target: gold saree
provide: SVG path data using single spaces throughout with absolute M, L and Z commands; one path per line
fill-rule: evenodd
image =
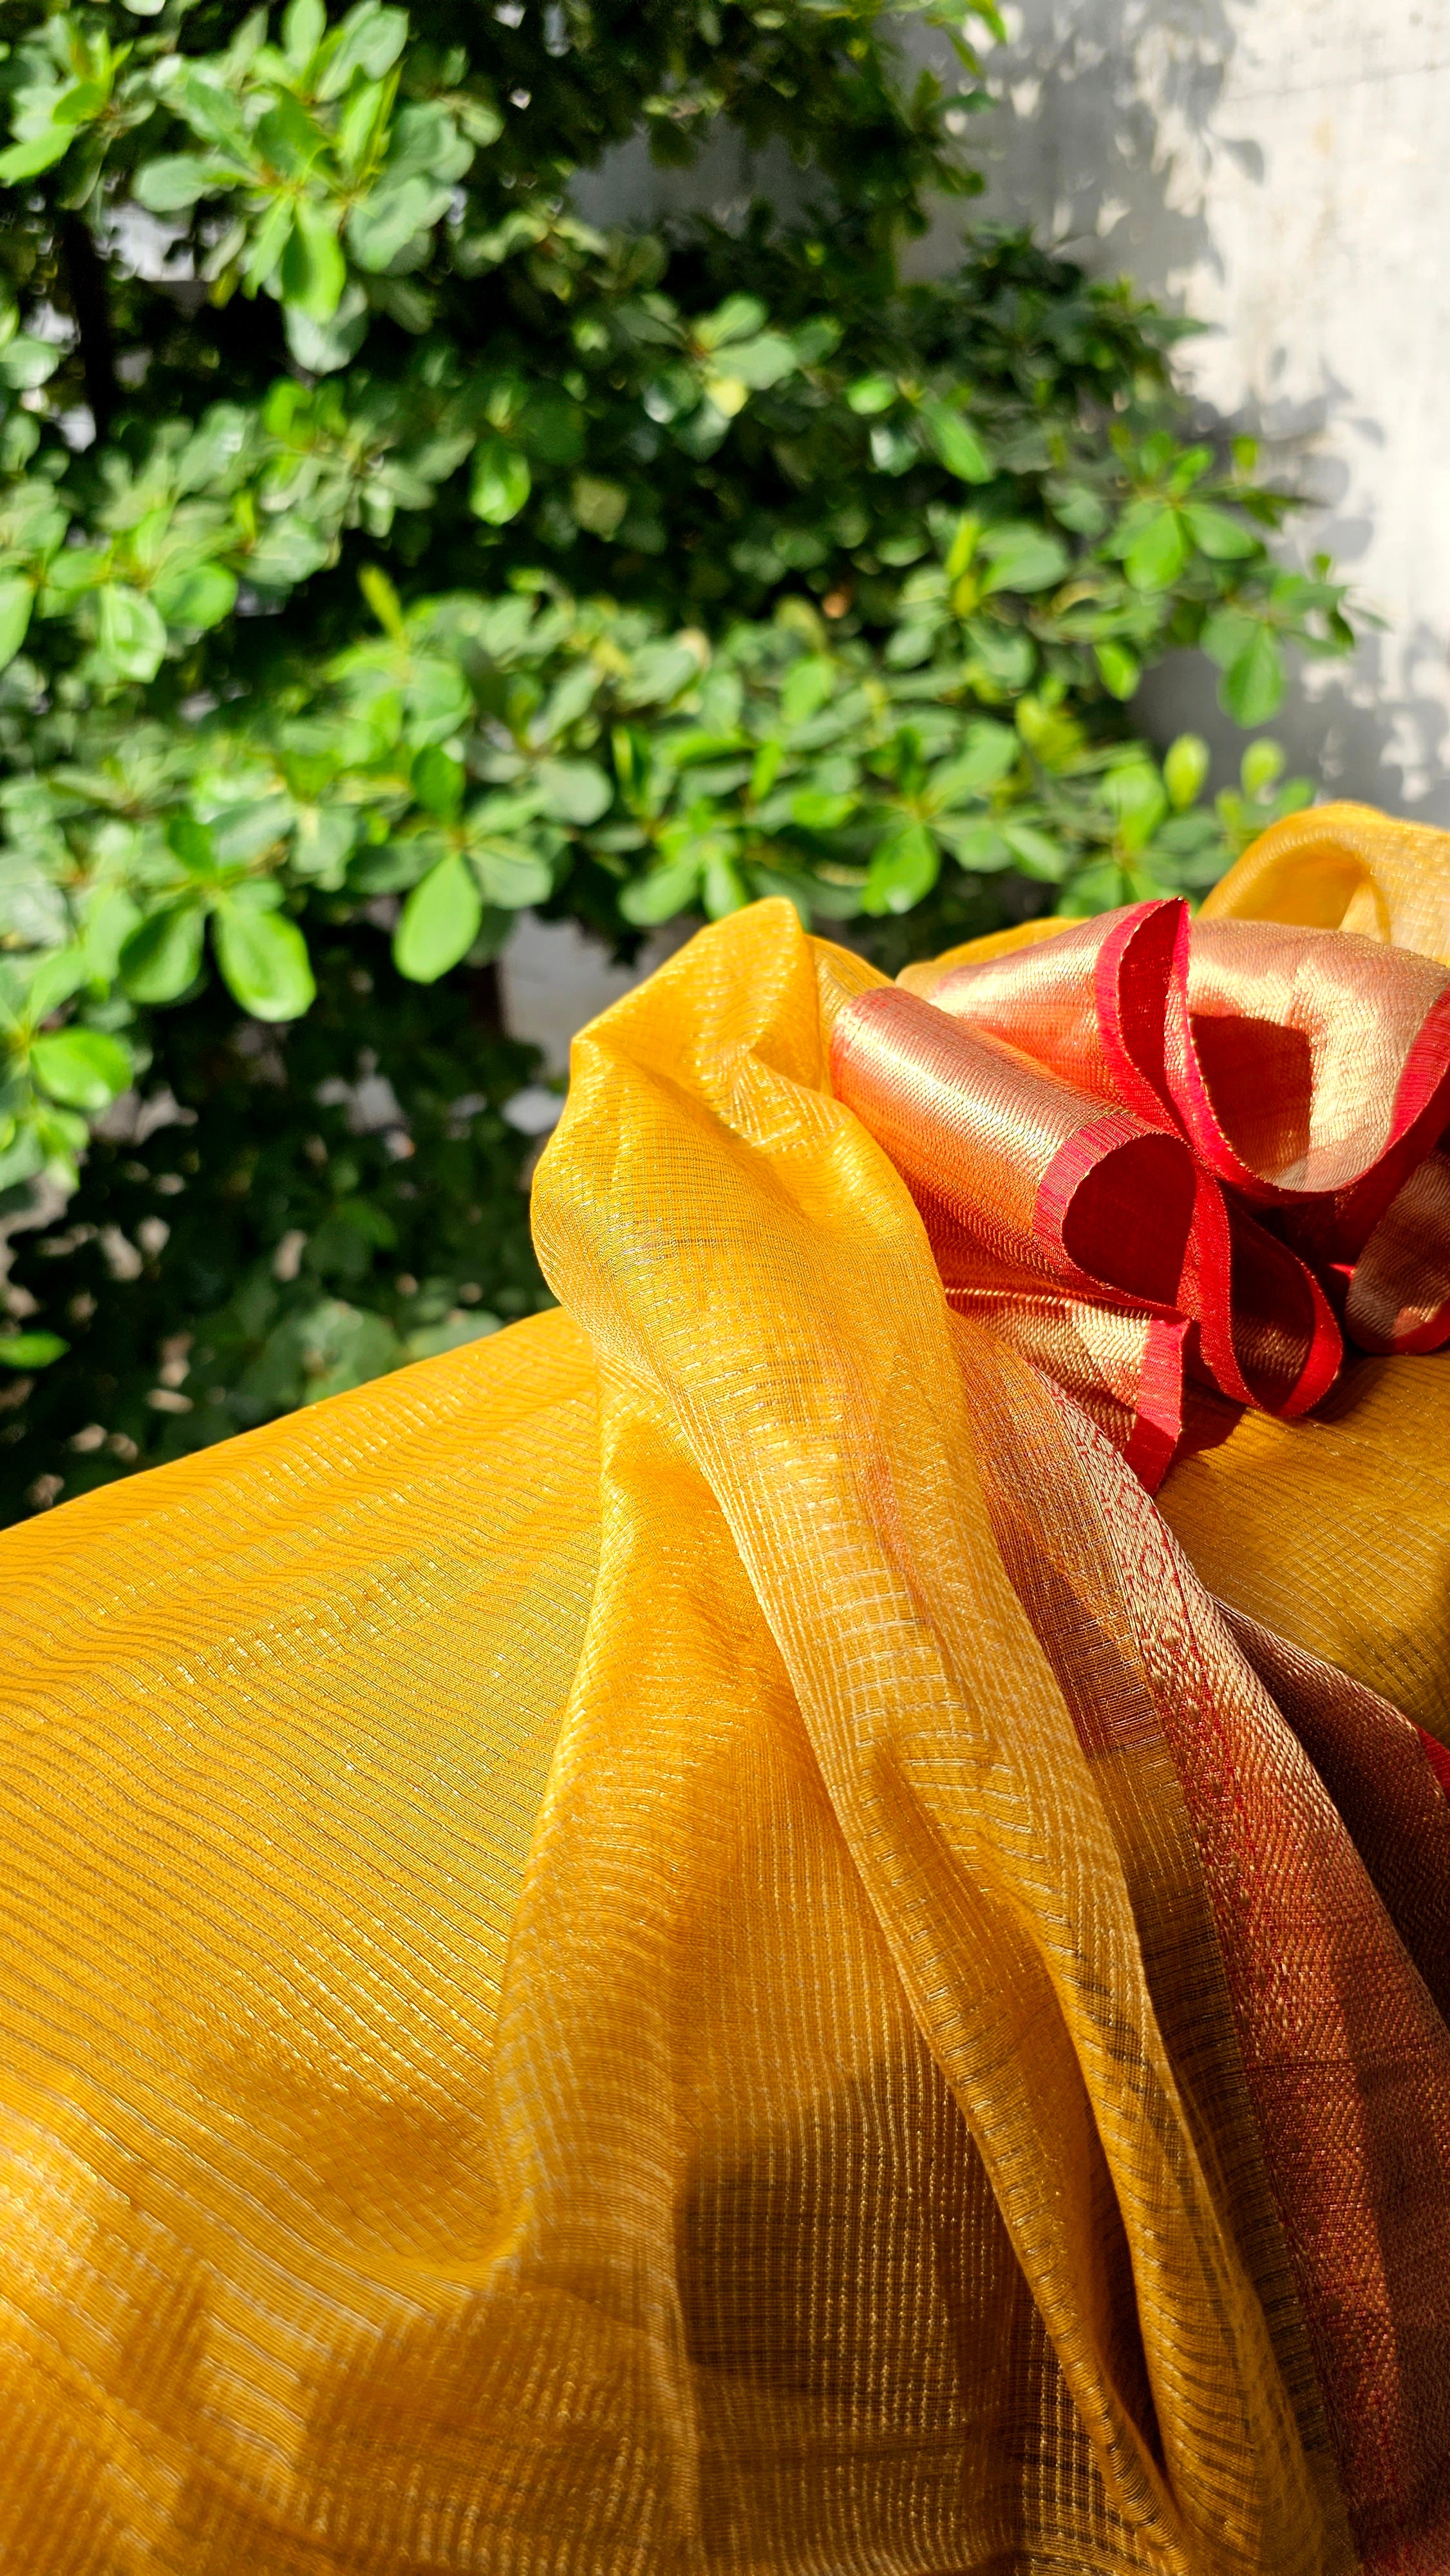
M 561 1310 L 35 1520 L 1 1541 L 0 2567 L 38 2576 L 834 2576 L 1432 2576 L 1450 2566 L 1450 1360 L 1450 1277 L 1437 1145 L 1450 1120 L 1450 839 L 1329 807 L 1275 827 L 1188 924 L 1172 906 L 980 944 L 893 988 L 771 902 L 713 927 L 576 1042 L 569 1106 L 535 1182 L 535 1234 Z

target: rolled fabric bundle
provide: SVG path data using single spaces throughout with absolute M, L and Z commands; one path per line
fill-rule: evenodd
M 1190 927 L 1172 905 L 943 960 L 897 989 L 764 903 L 706 931 L 577 1041 L 568 1108 L 535 1180 L 535 1230 L 560 1309 L 7 1533 L 0 1547 L 0 2564 L 45 2576 L 1426 2576 L 1450 2564 L 1450 1354 L 1422 1350 L 1438 1325 L 1445 1160 L 1433 1132 L 1450 837 L 1416 843 L 1408 958 L 1365 919 L 1380 843 L 1322 856 L 1321 919 L 1279 915 L 1250 957 L 1231 898 Z M 1262 877 L 1279 904 L 1315 901 L 1312 867 Z
M 1182 1432 L 1182 1355 L 1187 1321 L 1178 1310 L 1204 1231 L 1191 1156 L 1178 1138 L 1102 1101 L 908 993 L 885 988 L 863 994 L 835 1020 L 831 1057 L 833 1085 L 875 1135 L 913 1191 L 952 1305 L 988 1307 L 999 1327 L 1068 1384 L 1112 1433 L 1122 1424 L 1126 1454 L 1151 1487 L 1167 1472 Z
M 1224 1433 L 1225 1419 L 1191 1400 L 1195 1378 L 1232 1405 L 1251 1404 L 1293 1418 L 1324 1398 L 1344 1358 L 1335 1312 L 1362 1349 L 1433 1350 L 1450 1337 L 1450 1162 L 1436 1150 L 1450 1120 L 1450 974 L 1415 955 L 1330 931 L 1222 919 L 1190 925 L 1186 903 L 1163 900 L 1084 921 L 1014 952 L 906 970 L 901 989 L 864 992 L 840 1011 L 832 1035 L 832 1079 L 914 1187 L 953 1306 L 981 1303 L 1109 1429 L 1152 1491 L 1185 1447 Z M 1120 1356 L 1131 1331 L 1137 1384 L 1125 1384 Z M 1004 1208 L 1023 1205 L 1010 1250 L 1002 1234 Z M 1050 1101 L 1056 1154 L 1044 1162 L 1041 1146 Z M 1044 1304 L 1045 1262 L 1056 1283 L 1058 1314 Z M 1085 1329 L 1084 1298 L 1098 1310 L 1096 1331 Z

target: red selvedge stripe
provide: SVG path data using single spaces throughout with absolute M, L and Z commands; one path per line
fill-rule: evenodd
M 1422 1728 L 1416 1727 L 1426 1756 L 1446 1797 L 1450 1799 L 1450 1750 Z
M 1099 1034 L 1112 1078 L 1125 1105 L 1153 1125 L 1182 1128 L 1166 1077 L 1165 1044 L 1170 994 L 1180 990 L 1186 996 L 1189 928 L 1188 904 L 1180 898 L 1146 902 L 1125 913 L 1105 938 L 1093 966 L 1094 997 Z

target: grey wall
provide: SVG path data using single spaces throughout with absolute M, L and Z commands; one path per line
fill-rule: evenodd
M 1183 378 L 1208 411 L 1265 437 L 1265 463 L 1313 501 L 1289 539 L 1300 553 L 1329 549 L 1382 629 L 1368 633 L 1352 670 L 1325 664 L 1308 672 L 1272 728 L 1325 788 L 1450 825 L 1450 438 L 1450 281 L 1443 247 L 1450 126 L 1449 0 L 1086 0 L 1022 0 L 1009 12 L 1012 42 L 991 64 L 1007 113 L 972 124 L 971 143 L 989 154 L 986 211 L 1059 241 L 1101 274 L 1128 273 L 1144 289 L 1211 327 L 1181 350 Z M 1199 665 L 1164 671 L 1146 689 L 1143 710 L 1157 733 L 1190 720 L 1214 732 L 1212 683 Z M 950 225 L 943 220 L 922 255 L 934 265 L 950 256 Z

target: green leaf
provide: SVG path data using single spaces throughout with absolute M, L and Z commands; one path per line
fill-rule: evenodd
M 1189 555 L 1189 540 L 1183 512 L 1165 505 L 1148 512 L 1126 553 L 1124 567 L 1129 582 L 1136 588 L 1150 591 L 1168 588 L 1179 578 Z
M 336 33 L 335 49 L 329 46 L 325 68 L 317 82 L 316 94 L 322 101 L 342 96 L 357 69 L 363 71 L 370 82 L 379 83 L 401 54 L 410 27 L 405 10 L 395 7 L 364 5 L 351 9 Z
M 85 981 L 113 985 L 118 978 L 120 949 L 141 920 L 140 908 L 124 886 L 113 884 L 94 888 L 85 909 L 82 949 L 86 962 Z
M 970 683 L 979 695 L 994 701 L 1028 688 L 1036 668 L 1036 653 L 1030 636 L 987 617 L 972 617 L 966 621 L 966 634 L 970 652 L 967 671 Z
M 792 337 L 801 368 L 817 367 L 835 353 L 844 337 L 844 325 L 836 316 L 818 314 L 793 327 Z
M 242 271 L 243 289 L 250 294 L 269 283 L 289 240 L 293 226 L 293 202 L 289 196 L 279 196 L 270 204 L 251 242 Z
M 831 832 L 840 829 L 857 809 L 858 799 L 854 794 L 807 788 L 796 793 L 790 798 L 789 819 L 800 829 L 812 832 Z
M 1131 891 L 1117 862 L 1110 859 L 1100 859 L 1075 871 L 1065 882 L 1062 898 L 1054 909 L 1058 918 L 1079 918 L 1116 907 L 1123 903 Z
M 872 417 L 889 409 L 897 402 L 899 390 L 895 379 L 879 374 L 859 378 L 847 388 L 846 399 L 850 409 L 859 416 Z
M 526 457 L 494 433 L 481 440 L 475 454 L 469 504 L 475 515 L 489 525 L 504 525 L 516 517 L 529 497 L 533 481 Z
M 248 796 L 234 796 L 214 814 L 208 827 L 219 871 L 230 871 L 260 858 L 282 840 L 291 821 L 290 799 L 276 795 Z M 281 886 L 272 878 L 262 878 L 232 886 L 235 900 L 271 910 L 283 900 Z
M 835 666 L 829 655 L 808 655 L 794 664 L 787 674 L 781 692 L 780 704 L 781 720 L 786 727 L 793 730 L 805 724 L 825 706 L 834 692 L 837 676 Z
M 434 983 L 465 956 L 478 935 L 483 916 L 483 904 L 475 874 L 462 854 L 453 850 L 436 863 L 408 896 L 392 942 L 394 961 L 401 975 L 417 983 Z
M 1137 656 L 1122 643 L 1108 639 L 1095 646 L 1095 661 L 1105 686 L 1114 698 L 1124 702 L 1134 695 L 1141 679 L 1141 665 Z
M 108 584 L 97 595 L 97 649 L 112 678 L 142 682 L 153 679 L 167 648 L 165 625 L 150 599 L 126 585 Z
M 926 801 L 932 813 L 944 813 L 964 802 L 987 795 L 1010 772 L 1018 756 L 1018 744 L 1010 728 L 988 720 L 980 720 L 969 726 L 963 752 L 930 771 Z
M 1179 453 L 1174 433 L 1165 427 L 1153 431 L 1144 439 L 1140 453 L 1140 472 L 1151 481 L 1156 481 L 1170 472 Z
M 1192 806 L 1200 794 L 1209 774 L 1210 756 L 1208 745 L 1197 735 L 1185 734 L 1176 739 L 1164 757 L 1163 776 L 1170 803 L 1175 810 L 1182 811 Z
M 26 334 L 20 334 L 12 337 L 0 351 L 0 382 L 15 392 L 33 390 L 51 379 L 60 361 L 61 351 L 48 343 Z
M 39 134 L 16 144 L 0 154 L 0 183 L 11 185 L 40 174 L 61 159 L 75 139 L 75 128 L 52 123 Z
M 999 827 L 1019 869 L 1031 877 L 1054 882 L 1060 881 L 1067 874 L 1071 855 L 1068 849 L 1035 826 L 1028 823 L 1007 820 Z
M 544 391 L 530 397 L 517 424 L 518 435 L 527 448 L 545 464 L 566 465 L 577 463 L 584 445 L 584 418 L 580 405 L 563 393 Z
M 311 320 L 326 324 L 336 312 L 347 280 L 346 264 L 337 236 L 335 222 L 327 210 L 304 199 L 297 203 L 293 228 L 281 257 L 280 278 L 283 301 L 296 307 Z M 294 0 L 294 6 L 303 5 L 303 0 Z
M 370 316 L 367 298 L 355 281 L 346 287 L 331 318 L 321 322 L 294 304 L 284 304 L 283 317 L 288 347 L 298 364 L 316 376 L 337 373 L 355 356 L 367 333 Z
M 1168 490 L 1175 499 L 1183 496 L 1198 482 L 1213 463 L 1213 450 L 1207 445 L 1200 444 L 1183 449 L 1173 464 L 1168 483 Z
M 298 513 L 289 511 L 266 525 L 246 556 L 246 570 L 253 583 L 261 589 L 287 589 L 302 581 L 327 563 L 332 551 L 327 539 Z
M 199 137 L 226 152 L 234 152 L 245 162 L 251 159 L 247 127 L 236 97 L 227 88 L 196 73 L 185 72 L 168 86 L 168 100 Z
M 959 865 L 966 871 L 981 874 L 998 873 L 1012 863 L 1012 853 L 999 828 L 989 821 L 971 822 L 964 827 L 952 817 L 943 817 L 937 827 L 940 836 L 946 839 Z
M 1061 775 L 1070 774 L 1081 767 L 1088 748 L 1081 724 L 1067 706 L 1050 697 L 1032 695 L 1021 698 L 1015 711 L 1018 730 L 1036 759 L 1051 771 Z
M 151 593 L 158 610 L 169 626 L 210 630 L 229 616 L 236 603 L 238 587 L 235 575 L 218 563 L 196 565 L 159 579 Z
M 23 1371 L 47 1367 L 66 1354 L 70 1346 L 67 1341 L 54 1333 L 40 1331 L 0 1336 L 0 1366 Z
M 476 95 L 465 94 L 456 98 L 454 108 L 459 126 L 473 144 L 485 148 L 497 141 L 504 129 L 504 119 L 496 109 Z
M 1108 771 L 1103 780 L 1103 797 L 1117 825 L 1117 839 L 1131 856 L 1146 846 L 1168 810 L 1168 797 L 1156 771 L 1146 760 L 1136 759 Z
M 53 112 L 54 122 L 75 128 L 93 119 L 108 103 L 108 87 L 93 79 L 79 79 L 64 90 L 56 102 Z
M 1270 739 L 1263 739 L 1246 747 L 1240 765 L 1241 785 L 1246 796 L 1261 800 L 1274 786 L 1285 768 L 1285 755 L 1281 745 Z
M 700 652 L 689 644 L 670 638 L 647 643 L 632 658 L 625 687 L 629 704 L 636 707 L 666 704 L 701 675 Z
M 870 435 L 870 448 L 873 465 L 882 473 L 894 477 L 902 476 L 920 461 L 920 451 L 916 439 L 907 429 L 879 419 L 873 426 Z
M 466 172 L 473 158 L 472 146 L 461 137 L 450 114 L 437 100 L 405 106 L 396 119 L 389 149 L 388 177 L 422 174 L 438 192 L 439 212 L 445 209 L 452 183 Z
M 672 919 L 697 900 L 701 869 L 697 854 L 669 862 L 628 884 L 618 898 L 618 908 L 625 920 L 636 927 L 653 927 Z
M 1212 613 L 1203 627 L 1200 640 L 1204 651 L 1222 670 L 1227 670 L 1241 655 L 1251 642 L 1259 621 L 1252 613 L 1234 605 L 1227 605 Z
M 1262 552 L 1262 540 L 1253 529 L 1224 510 L 1203 503 L 1188 503 L 1182 513 L 1201 552 L 1213 560 L 1240 560 Z
M 282 21 L 283 46 L 289 61 L 296 69 L 305 69 L 321 42 L 326 29 L 326 12 L 322 0 L 290 0 Z
M 399 644 L 406 642 L 406 626 L 398 594 L 393 584 L 379 566 L 369 564 L 361 567 L 358 573 L 359 588 L 379 625 L 390 639 Z
M 213 832 L 190 813 L 173 815 L 167 825 L 165 836 L 168 847 L 190 877 L 203 882 L 214 879 L 218 871 L 218 856 Z
M 217 903 L 213 926 L 218 962 L 224 979 L 239 1004 L 255 1018 L 269 1022 L 290 1021 L 303 1015 L 313 1001 L 316 989 L 304 937 L 298 925 L 276 909 L 261 909 L 257 903 L 229 897 Z
M 132 1081 L 132 1061 L 126 1048 L 115 1038 L 94 1029 L 73 1027 L 34 1039 L 30 1051 L 30 1066 L 36 1082 L 54 1101 L 91 1115 L 101 1113 Z
M 382 140 L 382 131 L 390 103 L 389 85 L 381 80 L 363 81 L 345 102 L 337 123 L 335 148 L 338 159 L 349 176 L 355 176 L 373 157 Z M 318 98 L 334 95 L 330 72 L 318 86 Z
M 214 193 L 227 184 L 225 168 L 212 159 L 180 154 L 144 163 L 135 174 L 131 191 L 141 206 L 154 213 L 163 214 L 186 210 L 207 194 Z
M 1271 719 L 1283 701 L 1286 674 L 1282 652 L 1276 636 L 1266 624 L 1254 622 L 1250 638 L 1224 672 L 1219 689 L 1220 702 L 1237 723 L 1249 729 Z
M 1108 511 L 1103 499 L 1088 485 L 1067 479 L 1050 478 L 1044 488 L 1055 517 L 1074 533 L 1090 538 L 1100 535 L 1107 523 Z
M 191 986 L 201 969 L 203 917 L 199 904 L 186 901 L 164 907 L 148 916 L 125 941 L 120 952 L 119 969 L 122 985 L 133 1000 L 145 1004 L 165 1004 L 175 1000 Z
M 11 662 L 25 639 L 34 603 L 34 591 L 29 581 L 18 573 L 0 574 L 0 671 Z
M 712 920 L 722 919 L 743 908 L 750 900 L 750 891 L 736 863 L 733 845 L 718 840 L 715 846 L 705 845 L 701 875 L 701 890 L 706 914 Z
M 554 819 L 581 827 L 597 821 L 613 800 L 613 786 L 604 770 L 592 762 L 581 760 L 545 760 L 533 774 L 546 814 Z
M 942 402 L 933 400 L 921 403 L 919 415 L 933 450 L 950 473 L 969 484 L 985 483 L 992 478 L 995 468 L 987 447 L 972 424 L 961 413 Z
M 300 179 L 310 171 L 326 147 L 327 137 L 300 98 L 288 91 L 274 94 L 274 103 L 259 120 L 254 135 L 254 149 L 282 178 Z M 298 200 L 290 194 L 284 201 L 296 207 Z
M 18 1124 L 9 1119 L 5 1125 L 13 1130 L 9 1143 L 0 1142 L 0 1189 L 8 1190 L 32 1178 L 43 1169 L 47 1159 L 47 1146 L 34 1121 Z M 7 1129 L 0 1126 L 0 1139 Z M 56 1111 L 57 1117 L 66 1114 Z
M 339 1300 L 328 1299 L 299 1316 L 289 1317 L 270 1338 L 264 1352 L 284 1383 L 290 1379 L 289 1400 L 297 1401 L 296 1382 L 300 1375 L 300 1401 L 305 1404 L 321 1401 L 366 1383 L 396 1366 L 401 1355 L 399 1341 L 384 1317 Z
M 763 333 L 755 338 L 732 344 L 723 365 L 728 375 L 751 390 L 766 390 L 797 371 L 797 353 L 791 341 L 779 333 Z
M 934 836 L 918 821 L 904 818 L 890 830 L 873 855 L 861 899 L 863 911 L 873 914 L 899 914 L 909 910 L 931 890 L 939 873 L 940 855 Z
M 349 247 L 362 267 L 376 274 L 386 270 L 415 237 L 430 230 L 448 206 L 448 192 L 420 173 L 382 180 L 351 212 L 347 226 Z
M 691 327 L 692 336 L 700 348 L 713 351 L 732 342 L 747 340 L 759 333 L 767 318 L 765 307 L 755 298 L 746 294 L 737 294 L 730 297 L 712 314 L 697 319 Z
M 41 1022 L 75 994 L 87 980 L 88 968 L 85 947 L 77 944 L 51 951 L 42 958 L 30 978 L 25 997 L 26 1016 L 32 1026 Z
M 417 655 L 413 662 L 407 690 L 410 730 L 415 742 L 444 742 L 474 715 L 473 701 L 467 681 L 456 663 L 439 655 Z
M 622 485 L 593 476 L 581 475 L 576 477 L 571 488 L 571 505 L 578 524 L 587 531 L 607 541 L 614 536 L 626 514 L 629 496 Z
M 470 847 L 470 857 L 487 902 L 502 910 L 513 911 L 544 901 L 553 890 L 553 875 L 545 859 L 527 844 L 499 833 L 475 840 Z
M 446 823 L 455 821 L 461 808 L 466 778 L 463 764 L 439 745 L 424 747 L 414 759 L 412 770 L 413 794 L 424 809 Z
M 1070 568 L 1067 550 L 1054 535 L 1027 522 L 1014 522 L 985 529 L 976 550 L 988 567 L 981 585 L 984 595 L 1005 591 L 1029 594 L 1056 585 Z
M 332 893 L 341 889 L 345 865 L 357 842 L 360 818 L 356 810 L 345 806 L 311 806 L 303 804 L 298 810 L 292 848 L 292 867 L 295 874 Z

